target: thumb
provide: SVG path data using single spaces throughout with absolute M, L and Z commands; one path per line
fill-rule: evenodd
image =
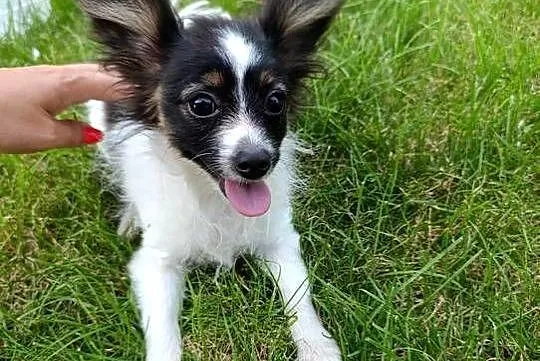
M 103 136 L 102 132 L 85 123 L 73 120 L 53 120 L 53 132 L 54 136 L 51 140 L 51 144 L 47 145 L 47 148 L 56 148 L 75 147 L 83 145 L 95 144 L 102 140 Z

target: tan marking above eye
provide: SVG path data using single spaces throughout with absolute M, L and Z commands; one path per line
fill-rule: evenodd
M 209 85 L 213 87 L 221 87 L 223 86 L 225 82 L 224 77 L 222 73 L 218 71 L 212 71 L 203 75 L 202 79 Z
M 269 85 L 273 83 L 276 79 L 276 77 L 268 70 L 263 70 L 260 75 L 260 79 L 261 85 Z

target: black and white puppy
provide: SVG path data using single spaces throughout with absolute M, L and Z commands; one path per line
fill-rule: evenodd
M 125 208 L 119 229 L 120 234 L 143 232 L 142 245 L 130 261 L 129 270 L 141 313 L 148 361 L 178 361 L 181 356 L 181 340 L 178 322 L 180 301 L 184 291 L 183 280 L 191 265 L 209 262 L 221 265 L 232 265 L 238 254 L 249 253 L 265 260 L 290 311 L 296 314 L 292 335 L 297 346 L 299 361 L 340 361 L 340 350 L 323 326 L 311 302 L 306 269 L 300 255 L 299 236 L 291 223 L 291 198 L 295 181 L 294 162 L 295 140 L 288 128 L 287 117 L 297 102 L 303 80 L 317 68 L 313 58 L 317 44 L 341 6 L 343 0 L 264 0 L 260 14 L 250 20 L 233 20 L 226 14 L 198 3 L 176 13 L 169 0 L 80 0 L 83 9 L 90 17 L 98 39 L 104 45 L 105 55 L 104 64 L 118 70 L 135 88 L 131 99 L 117 104 L 89 103 L 89 116 L 92 124 L 106 129 L 101 149 L 103 157 L 113 171 L 113 179 L 123 190 Z

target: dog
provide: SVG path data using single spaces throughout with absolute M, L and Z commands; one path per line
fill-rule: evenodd
M 128 266 L 145 336 L 147 361 L 178 361 L 181 357 L 181 337 L 178 321 L 186 274 L 192 266 L 204 263 L 231 266 L 238 255 L 250 254 L 262 259 L 281 292 L 287 311 L 296 315 L 291 331 L 299 361 L 341 361 L 340 348 L 323 326 L 312 304 L 305 265 L 301 257 L 299 235 L 293 226 L 291 201 L 297 182 L 294 159 L 297 142 L 288 124 L 302 96 L 303 81 L 319 69 L 314 57 L 318 44 L 342 5 L 342 0 L 264 0 L 259 14 L 250 19 L 234 20 L 225 12 L 197 3 L 177 12 L 169 0 L 79 0 L 83 10 L 89 17 L 97 39 L 103 46 L 104 66 L 115 69 L 134 87 L 128 100 L 113 104 L 88 103 L 90 124 L 104 129 L 105 136 L 100 149 L 101 157 L 111 171 L 111 179 L 121 190 L 125 207 L 119 224 L 119 235 L 142 233 L 142 245 L 134 254 Z

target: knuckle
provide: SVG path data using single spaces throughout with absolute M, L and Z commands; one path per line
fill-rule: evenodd
M 61 72 L 59 76 L 59 83 L 61 87 L 67 91 L 67 93 L 72 93 L 77 87 L 79 83 L 80 85 L 81 80 L 81 76 L 75 73 L 69 72 Z

